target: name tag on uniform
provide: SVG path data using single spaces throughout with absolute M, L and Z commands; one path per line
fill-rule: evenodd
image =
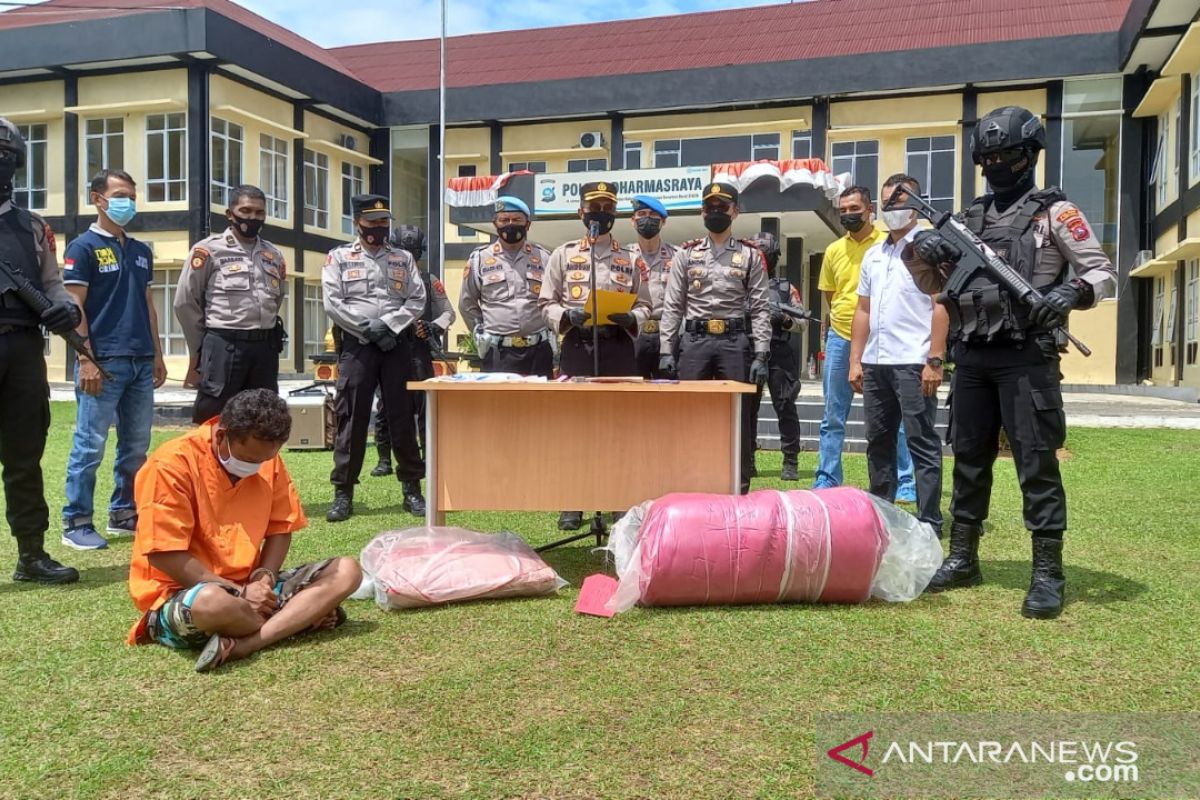
M 365 279 L 366 273 L 364 269 L 350 269 L 344 271 L 342 275 L 343 280 L 348 281 L 353 281 Z

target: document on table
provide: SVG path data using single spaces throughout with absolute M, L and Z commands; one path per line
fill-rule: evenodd
M 626 293 L 607 290 L 597 290 L 594 301 L 590 298 L 585 304 L 585 310 L 593 317 L 585 324 L 590 327 L 596 319 L 601 324 L 611 324 L 608 320 L 608 315 L 620 313 L 629 313 L 632 309 L 637 296 L 633 293 Z M 598 303 L 599 309 L 598 314 L 596 308 Z

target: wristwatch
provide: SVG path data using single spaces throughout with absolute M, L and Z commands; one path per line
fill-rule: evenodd
M 926 364 L 931 367 L 935 368 L 942 368 L 944 364 L 943 358 L 934 356 L 931 356 L 926 358 Z

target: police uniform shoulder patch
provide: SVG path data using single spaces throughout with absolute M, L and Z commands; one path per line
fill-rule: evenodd
M 1073 239 L 1078 242 L 1086 241 L 1091 236 L 1090 229 L 1082 217 L 1076 217 L 1067 222 L 1066 225 Z
M 43 220 L 43 227 L 47 249 L 52 253 L 55 253 L 57 248 L 55 235 L 51 225 Z
M 636 262 L 640 276 L 643 281 L 649 281 L 649 269 L 644 259 L 639 257 Z
M 446 297 L 446 291 L 442 282 L 437 278 L 432 278 L 431 284 L 435 294 L 441 297 Z
M 465 280 L 470 277 L 472 270 L 471 260 L 470 262 L 469 259 L 464 268 L 463 273 L 463 279 Z
M 192 269 L 199 269 L 203 267 L 211 257 L 210 252 L 206 249 L 197 245 L 193 250 L 190 262 Z

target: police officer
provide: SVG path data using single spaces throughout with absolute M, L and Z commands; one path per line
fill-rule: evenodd
M 992 278 L 981 272 L 971 278 L 957 297 L 943 299 L 950 313 L 951 358 L 957 366 L 952 381 L 952 443 L 955 456 L 951 510 L 953 521 L 949 556 L 928 586 L 931 593 L 982 583 L 977 549 L 989 508 L 993 469 L 1001 425 L 1008 435 L 1023 497 L 1025 525 L 1032 535 L 1032 578 L 1021 612 L 1025 617 L 1047 619 L 1061 614 L 1065 581 L 1062 565 L 1062 537 L 1067 524 L 1066 501 L 1056 454 L 1066 438 L 1060 386 L 1059 352 L 1054 335 L 1073 309 L 1086 309 L 1115 294 L 1115 270 L 1080 209 L 1057 188 L 1039 190 L 1034 184 L 1038 158 L 1047 138 L 1039 118 L 1026 109 L 1012 106 L 995 109 L 978 121 L 971 138 L 972 156 L 993 192 L 973 201 L 960 219 L 1044 295 L 1034 307 L 1023 306 Z M 961 254 L 934 230 L 915 238 L 907 262 L 922 289 L 939 292 Z
M 778 422 L 783 463 L 780 478 L 786 481 L 798 481 L 798 453 L 800 449 L 800 424 L 795 402 L 800 388 L 798 363 L 790 341 L 791 333 L 797 330 L 803 322 L 777 309 L 781 305 L 806 313 L 802 306 L 799 292 L 779 273 L 778 264 L 781 253 L 777 238 L 771 232 L 760 232 L 753 241 L 765 258 L 771 277 L 768 285 L 771 331 L 768 385 Z M 753 430 L 757 431 L 757 421 L 764 387 L 760 386 L 750 402 L 753 416 Z
M 570 376 L 591 376 L 595 374 L 593 335 L 598 335 L 599 376 L 631 376 L 637 374 L 634 339 L 651 314 L 648 276 L 640 270 L 631 251 L 618 243 L 611 233 L 616 218 L 617 186 L 606 180 L 581 185 L 579 216 L 588 233 L 584 238 L 561 245 L 551 254 L 538 302 L 548 327 L 564 334 L 560 357 L 560 373 Z M 607 316 L 607 320 L 598 320 L 598 333 L 590 327 L 591 315 L 585 308 L 590 292 L 593 263 L 596 289 L 636 295 L 631 311 Z M 559 521 L 560 530 L 577 530 L 582 524 L 582 512 L 562 512 Z
M 647 275 L 651 304 L 650 316 L 642 327 L 635 344 L 638 374 L 649 380 L 663 377 L 658 368 L 659 354 L 659 329 L 670 262 L 679 248 L 662 240 L 661 233 L 669 215 L 665 206 L 658 199 L 648 195 L 637 195 L 632 198 L 633 208 L 632 222 L 637 233 L 637 241 L 631 248 L 640 271 Z
M 734 239 L 731 226 L 738 213 L 738 190 L 730 184 L 717 182 L 706 187 L 702 195 L 704 224 L 709 233 L 705 238 L 685 243 L 670 264 L 660 332 L 660 371 L 687 380 L 720 379 L 752 382 L 760 386 L 767 382 L 771 332 L 767 272 L 763 256 L 753 241 Z M 748 493 L 753 460 L 754 430 L 751 403 L 743 401 L 742 414 L 741 493 Z M 677 340 L 682 339 L 677 367 L 674 353 Z M 747 336 L 746 315 L 750 318 L 751 337 Z
M 41 313 L 35 312 L 11 290 L 0 293 L 0 450 L 8 526 L 17 541 L 18 558 L 13 580 L 51 584 L 71 583 L 80 579 L 77 571 L 52 559 L 44 549 L 44 536 L 50 522 L 44 493 L 41 463 L 50 421 L 49 392 L 40 324 L 56 334 L 72 330 L 82 321 L 80 311 L 64 287 L 58 267 L 54 233 L 40 216 L 16 206 L 11 200 L 13 175 L 26 164 L 27 146 L 14 124 L 0 117 L 0 258 L 11 270 L 24 277 L 53 304 Z
M 464 322 L 473 333 L 485 372 L 511 372 L 524 375 L 552 376 L 554 356 L 551 342 L 556 336 L 548 327 L 537 303 L 551 254 L 546 248 L 528 239 L 532 221 L 528 205 L 514 196 L 497 197 L 492 221 L 498 237 L 495 242 L 475 249 L 468 258 L 460 291 L 459 306 Z
M 395 473 L 402 484 L 404 510 L 423 516 L 426 507 L 419 482 L 425 471 L 415 436 L 412 403 L 406 384 L 412 373 L 412 347 L 408 330 L 421 317 L 426 301 L 425 288 L 411 253 L 392 246 L 389 240 L 391 215 L 387 199 L 378 195 L 355 195 L 351 199 L 357 236 L 354 242 L 330 250 L 322 275 L 326 313 L 342 332 L 335 405 L 337 428 L 332 479 L 335 489 L 334 501 L 325 518 L 331 522 L 345 521 L 353 512 L 353 495 L 364 457 L 370 416 L 376 388 L 380 388 L 395 460 Z
M 218 415 L 230 397 L 245 389 L 263 388 L 278 392 L 279 357 L 283 347 L 283 329 L 279 314 L 286 295 L 287 269 L 282 251 L 259 235 L 266 217 L 266 200 L 261 188 L 241 184 L 230 191 L 230 204 L 225 213 L 229 225 L 224 232 L 214 234 L 194 245 L 181 272 L 173 306 L 190 351 L 189 381 L 198 385 L 192 420 L 198 424 Z

